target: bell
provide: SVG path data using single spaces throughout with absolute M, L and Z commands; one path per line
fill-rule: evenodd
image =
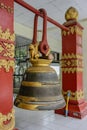
M 36 31 L 37 29 L 37 21 L 38 15 L 35 15 L 34 26 L 34 30 L 33 41 L 29 48 L 31 58 L 30 59 L 31 64 L 33 65 L 26 70 L 24 75 L 23 78 L 19 92 L 16 98 L 14 103 L 17 107 L 30 110 L 52 110 L 59 109 L 65 106 L 65 101 L 61 93 L 61 89 L 58 84 L 58 77 L 54 69 L 50 67 L 50 63 L 52 62 L 52 57 L 50 58 L 50 50 L 48 45 L 46 42 L 46 36 L 42 38 L 42 42 L 39 43 L 41 44 L 38 44 L 36 39 L 37 35 Z M 46 11 L 43 9 L 39 9 L 40 13 L 43 14 L 44 19 L 43 26 L 45 26 L 44 30 L 45 28 L 46 30 L 46 24 L 47 18 Z M 42 54 L 42 57 L 40 57 L 39 51 L 39 49 Z M 47 34 L 43 32 L 43 35 Z

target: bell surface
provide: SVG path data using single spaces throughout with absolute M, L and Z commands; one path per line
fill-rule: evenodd
M 31 60 L 32 66 L 27 69 L 23 77 L 23 78 L 19 92 L 16 98 L 14 103 L 17 107 L 30 110 L 53 110 L 63 108 L 65 105 L 65 101 L 61 93 L 61 89 L 58 83 L 58 77 L 55 70 L 49 66 L 49 65 L 51 61 L 46 59 L 38 59 L 37 61 L 35 60 Z

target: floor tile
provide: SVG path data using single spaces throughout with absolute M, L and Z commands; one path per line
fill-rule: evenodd
M 15 119 L 16 123 L 15 127 L 19 129 L 17 130 L 79 130 L 77 129 L 82 130 L 86 130 L 87 128 L 87 115 L 86 117 L 82 119 L 78 119 L 70 117 L 65 117 L 64 115 L 56 114 L 55 115 L 54 111 L 33 111 L 21 109 L 14 106 L 15 110 Z

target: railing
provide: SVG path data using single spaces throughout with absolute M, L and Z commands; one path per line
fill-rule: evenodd
M 32 6 L 22 0 L 14 0 L 15 2 L 27 9 L 31 11 L 36 14 L 37 14 L 41 17 L 43 17 L 37 9 L 36 9 Z M 47 16 L 47 21 L 48 21 L 53 24 L 60 28 L 60 29 L 68 31 L 68 28 L 63 25 L 62 25 L 56 21 L 51 18 Z M 37 0 L 37 2 L 38 2 L 38 1 Z

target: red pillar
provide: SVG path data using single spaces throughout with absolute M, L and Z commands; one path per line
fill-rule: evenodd
M 14 1 L 12 0 L 0 0 L 0 130 L 13 130 L 15 123 L 14 115 L 13 102 L 13 76 L 14 60 L 14 35 L 13 20 L 14 6 Z
M 79 118 L 83 118 L 87 113 L 87 103 L 85 102 L 83 88 L 83 61 L 82 44 L 82 35 L 83 27 L 78 23 L 76 19 L 77 19 L 78 13 L 75 9 L 76 8 L 69 8 L 66 13 L 65 15 L 67 22 L 63 24 L 70 29 L 68 30 L 70 31 L 62 31 L 62 57 L 61 61 L 62 75 L 62 86 L 63 94 L 65 98 L 66 101 L 67 99 L 67 92 L 70 91 L 70 97 L 68 105 L 68 110 L 67 108 L 68 114 L 69 116 Z M 65 114 L 65 108 L 59 110 L 55 110 L 55 113 L 61 114 Z

